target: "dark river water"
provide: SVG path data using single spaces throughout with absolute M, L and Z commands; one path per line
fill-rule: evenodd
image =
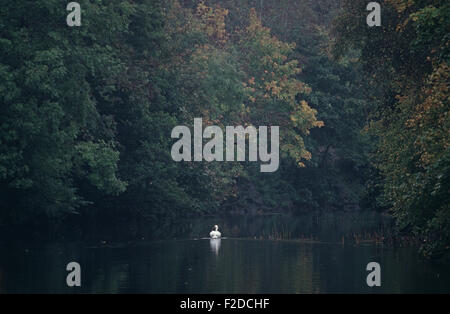
M 362 240 L 388 232 L 390 222 L 381 218 L 367 217 L 359 218 L 366 223 L 365 234 L 360 230 L 351 230 L 352 218 L 354 224 L 361 228 L 361 222 L 354 217 L 341 220 L 335 217 L 307 218 L 262 218 L 253 220 L 221 221 L 224 239 L 218 240 L 205 239 L 214 220 L 200 220 L 187 222 L 186 234 L 176 239 L 152 240 L 124 243 L 58 243 L 35 245 L 4 243 L 0 246 L 0 293 L 433 293 L 450 293 L 450 266 L 421 259 L 415 247 L 399 247 Z M 66 283 L 66 264 L 76 261 L 81 267 L 81 287 L 68 287 Z M 366 267 L 369 262 L 378 262 L 381 267 L 381 287 L 368 287 L 366 283 L 367 272 Z M 362 241 L 350 241 L 360 235 Z

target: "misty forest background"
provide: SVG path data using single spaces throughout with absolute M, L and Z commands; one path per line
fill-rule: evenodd
M 450 239 L 449 176 L 449 36 L 450 2 L 435 0 L 386 0 L 382 3 L 382 26 L 369 28 L 366 23 L 368 0 L 269 0 L 181 1 L 81 0 L 82 27 L 67 27 L 65 3 L 57 0 L 23 1 L 3 0 L 0 9 L 0 223 L 1 234 L 49 235 L 62 238 L 116 223 L 127 227 L 123 238 L 139 238 L 142 230 L 170 226 L 180 218 L 227 214 L 254 215 L 277 212 L 292 215 L 314 212 L 375 211 L 392 214 L 395 218 L 398 235 L 407 234 L 420 240 L 422 253 L 427 256 L 442 256 L 449 252 Z M 171 157 L 171 129 L 177 125 L 192 126 L 195 117 L 202 117 L 205 125 L 280 125 L 280 169 L 274 173 L 259 173 L 259 163 L 217 162 L 174 162 Z

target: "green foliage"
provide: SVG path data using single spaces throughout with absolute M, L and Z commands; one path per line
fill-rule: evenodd
M 80 142 L 82 143 L 77 144 L 75 148 L 78 153 L 78 158 L 77 162 L 79 169 L 77 172 L 81 177 L 86 178 L 91 185 L 101 191 L 107 194 L 117 195 L 125 190 L 126 184 L 117 179 L 116 175 L 117 169 L 117 165 L 119 157 L 119 153 L 104 143 Z
M 32 1 L 26 1 L 19 4 L 7 0 L 2 6 L 1 13 L 0 37 L 3 44 L 0 58 L 2 101 L 0 122 L 1 138 L 1 179 L 2 193 L 16 195 L 20 200 L 17 205 L 10 201 L 2 206 L 24 208 L 37 214 L 46 212 L 52 215 L 73 211 L 83 203 L 83 198 L 76 193 L 77 188 L 74 182 L 80 176 L 98 176 L 91 183 L 101 191 L 109 192 L 123 189 L 124 185 L 115 175 L 118 157 L 111 148 L 111 157 L 105 158 L 106 151 L 97 149 L 105 163 L 90 161 L 89 170 L 78 173 L 79 166 L 75 163 L 83 146 L 83 159 L 89 149 L 102 143 L 113 148 L 114 143 L 107 117 L 101 115 L 96 109 L 99 99 L 92 94 L 100 89 L 98 84 L 121 72 L 114 52 L 99 39 L 94 46 L 91 41 L 104 37 L 103 29 L 87 24 L 83 30 L 70 33 L 67 26 L 56 21 L 65 21 L 65 11 L 60 9 L 61 4 L 56 1 L 44 1 L 38 4 Z M 100 24 L 104 23 L 110 16 L 101 14 L 96 21 Z M 126 31 L 119 19 L 112 19 L 117 21 L 116 29 Z M 4 212 L 4 218 L 12 213 Z M 113 16 L 119 13 L 111 10 Z M 98 177 L 100 173 L 107 177 Z
M 352 46 L 361 50 L 361 60 L 369 74 L 366 82 L 372 86 L 381 80 L 384 84 L 376 84 L 381 88 L 372 90 L 371 96 L 376 104 L 368 130 L 379 139 L 373 159 L 382 176 L 385 200 L 396 217 L 400 230 L 412 233 L 423 240 L 422 252 L 427 256 L 440 256 L 448 253 L 450 242 L 448 169 L 449 165 L 448 134 L 449 126 L 448 85 L 449 69 L 448 65 L 449 51 L 449 40 L 448 35 L 450 11 L 450 5 L 442 1 L 417 1 L 387 0 L 383 12 L 383 26 L 376 30 L 369 30 L 360 25 L 351 30 L 347 26 L 349 19 L 358 19 L 360 14 L 352 9 L 355 5 L 354 1 L 345 2 L 345 13 L 341 15 L 336 27 L 339 39 L 335 51 L 341 53 L 344 46 Z M 362 6 L 365 1 L 359 1 L 355 7 Z
M 37 217 L 69 218 L 80 213 L 80 220 L 124 220 L 139 236 L 140 226 L 165 224 L 176 218 L 203 214 L 358 209 L 361 201 L 369 203 L 379 195 L 376 187 L 368 193 L 364 184 L 376 172 L 369 164 L 367 155 L 372 143 L 371 135 L 360 133 L 369 112 L 361 77 L 363 72 L 355 56 L 359 50 L 343 53 L 341 63 L 330 58 L 329 44 L 334 37 L 326 30 L 337 3 L 327 0 L 312 3 L 301 1 L 169 1 L 147 0 L 79 1 L 82 8 L 82 27 L 67 27 L 65 6 L 58 1 L 44 0 L 38 4 L 34 1 L 5 1 L 0 10 L 0 190 L 1 224 L 32 221 Z M 177 125 L 191 125 L 196 117 L 202 117 L 204 125 L 281 126 L 281 162 L 279 171 L 271 174 L 261 174 L 256 164 L 231 162 L 175 163 L 171 157 L 171 129 Z M 419 17 L 422 25 L 441 22 L 439 13 L 428 11 Z M 425 26 L 420 28 L 424 39 L 428 37 Z

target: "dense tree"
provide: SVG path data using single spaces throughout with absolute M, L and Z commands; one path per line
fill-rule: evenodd
M 361 60 L 367 72 L 367 83 L 371 86 L 377 86 L 371 95 L 376 105 L 368 130 L 378 137 L 378 145 L 373 158 L 384 179 L 383 183 L 386 203 L 391 207 L 401 230 L 411 232 L 424 240 L 422 248 L 425 255 L 441 255 L 448 251 L 450 242 L 449 167 L 448 132 L 449 128 L 448 83 L 449 39 L 448 37 L 450 6 L 446 1 L 416 1 L 386 0 L 383 5 L 383 18 L 382 27 L 371 29 L 364 27 L 363 14 L 364 1 L 354 2 L 346 1 L 344 8 L 336 27 L 338 38 L 336 49 L 338 56 L 349 43 L 361 51 Z M 359 24 L 350 24 L 348 20 L 358 20 Z
M 76 181 L 82 180 L 101 194 L 117 194 L 125 189 L 126 184 L 117 177 L 117 165 L 119 157 L 114 136 L 115 124 L 112 118 L 99 112 L 96 106 L 107 97 L 108 89 L 114 88 L 109 82 L 120 73 L 122 66 L 117 55 L 105 41 L 107 37 L 112 42 L 120 42 L 121 37 L 127 30 L 126 22 L 131 14 L 131 8 L 124 3 L 117 2 L 106 6 L 84 3 L 87 12 L 85 27 L 78 30 L 69 28 L 64 24 L 66 11 L 57 2 L 48 0 L 40 2 L 24 1 L 19 4 L 12 1 L 3 2 L 0 14 L 0 33 L 1 49 L 0 60 L 1 102 L 0 127 L 1 133 L 0 174 L 2 218 L 9 220 L 27 217 L 26 213 L 55 215 L 61 212 L 75 211 L 85 201 L 79 193 Z M 109 28 L 100 28 L 95 25 L 109 25 Z
M 25 2 L 18 6 L 8 1 L 2 8 L 1 39 L 2 43 L 1 66 L 2 113 L 1 117 L 2 143 L 1 149 L 2 221 L 9 223 L 42 215 L 61 217 L 68 213 L 97 214 L 96 219 L 112 214 L 146 217 L 153 221 L 201 211 L 212 211 L 238 197 L 238 181 L 251 177 L 252 167 L 236 163 L 174 163 L 170 157 L 170 131 L 177 124 L 191 124 L 194 117 L 202 117 L 205 125 L 283 125 L 286 131 L 282 134 L 285 154 L 297 162 L 311 158 L 305 147 L 303 138 L 312 127 L 322 125 L 315 118 L 316 112 L 304 101 L 298 102 L 295 96 L 309 89 L 294 76 L 299 72 L 296 60 L 288 59 L 293 47 L 272 36 L 269 29 L 263 27 L 255 11 L 248 11 L 244 29 L 227 29 L 225 21 L 229 11 L 218 7 L 211 7 L 201 1 L 192 9 L 183 8 L 176 0 L 165 3 L 150 0 L 142 2 L 118 1 L 93 3 L 81 0 L 83 22 L 80 28 L 67 27 L 64 22 L 66 11 L 55 0 L 39 3 Z
M 445 252 L 448 248 L 450 233 L 448 189 L 448 27 L 449 5 L 443 1 L 418 1 L 386 0 L 383 4 L 382 27 L 369 28 L 366 23 L 366 1 L 343 1 L 342 10 L 338 11 L 341 1 L 251 0 L 170 1 L 144 0 L 81 1 L 82 27 L 67 27 L 65 5 L 53 0 L 12 2 L 7 0 L 0 9 L 0 226 L 44 221 L 57 226 L 53 218 L 73 219 L 82 224 L 88 221 L 92 228 L 119 221 L 131 229 L 134 237 L 141 235 L 140 226 L 160 226 L 184 216 L 227 213 L 292 212 L 392 208 L 401 231 L 410 231 L 426 241 L 423 249 L 427 255 Z M 177 125 L 193 126 L 194 118 L 202 118 L 204 126 L 280 126 L 280 169 L 273 173 L 261 173 L 256 162 L 174 162 L 170 154 L 172 144 L 171 131 Z M 331 20 L 338 13 L 338 17 L 331 32 Z

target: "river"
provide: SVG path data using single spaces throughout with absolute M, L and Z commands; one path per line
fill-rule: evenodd
M 34 244 L 4 242 L 0 247 L 0 293 L 237 293 L 450 293 L 450 267 L 422 259 L 414 246 L 385 245 L 375 239 L 388 233 L 392 221 L 379 216 L 348 215 L 343 217 L 328 216 L 314 217 L 268 217 L 225 219 L 202 219 L 186 221 L 179 227 L 184 231 L 163 239 L 145 239 L 125 243 L 108 241 Z M 66 283 L 66 264 L 75 261 L 81 265 L 81 287 L 68 287 Z M 366 283 L 367 272 L 366 265 L 370 262 L 378 262 L 381 267 L 381 287 L 368 287 Z M 224 238 L 220 240 L 205 239 L 213 223 L 219 223 Z

